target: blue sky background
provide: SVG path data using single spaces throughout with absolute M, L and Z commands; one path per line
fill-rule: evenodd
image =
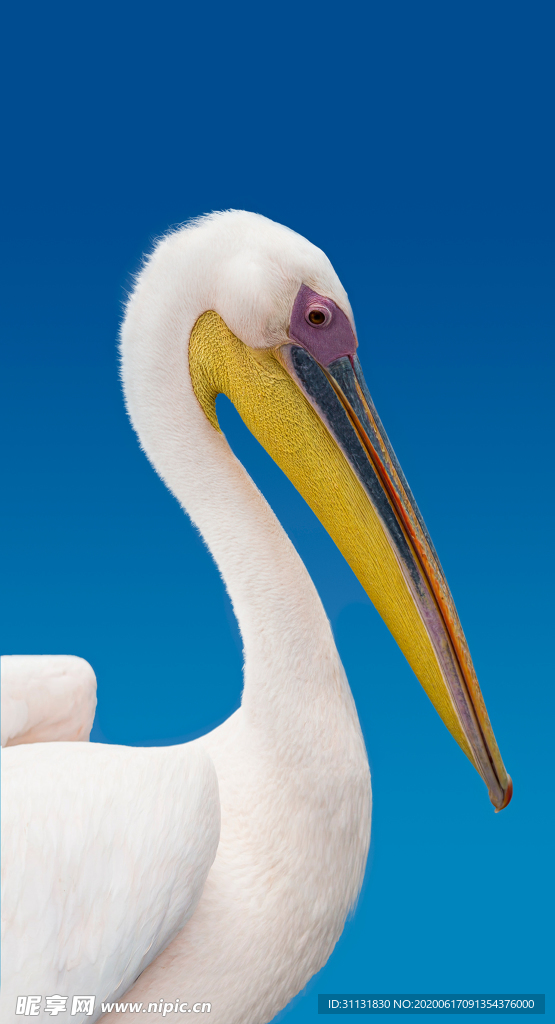
M 74 653 L 89 659 L 98 676 L 99 705 L 93 738 L 112 743 L 167 743 L 198 735 L 226 718 L 238 705 L 241 686 L 241 646 L 228 599 L 204 546 L 142 454 L 125 416 L 117 376 L 116 339 L 123 298 L 143 252 L 169 226 L 209 210 L 233 207 L 254 210 L 293 227 L 327 251 L 349 293 L 357 322 L 365 377 L 438 549 L 463 622 L 502 753 L 515 785 L 513 803 L 495 816 L 485 788 L 443 726 L 353 575 L 300 497 L 248 433 L 226 400 L 218 400 L 222 427 L 301 553 L 325 602 L 357 702 L 373 774 L 374 816 L 369 869 L 359 906 L 328 964 L 280 1018 L 288 1023 L 317 1020 L 317 992 L 548 993 L 552 991 L 553 496 L 553 6 L 546 2 L 445 2 L 214 4 L 102 2 L 83 5 L 55 2 L 12 6 L 4 46 L 7 158 L 4 169 L 2 430 L 4 439 L 2 645 L 6 653 Z

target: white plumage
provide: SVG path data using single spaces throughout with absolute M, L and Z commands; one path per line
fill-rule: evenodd
M 11 1020 L 17 996 L 23 993 L 90 994 L 114 998 L 125 993 L 140 972 L 164 949 L 191 915 L 199 899 L 218 844 L 220 823 L 217 779 L 209 756 L 200 747 L 138 748 L 61 742 L 53 744 L 39 743 L 10 750 L 4 770 L 5 791 L 3 856 L 10 867 L 10 881 L 3 898 L 3 910 L 8 927 L 3 946 L 5 1020 Z
M 2 708 L 1 747 L 17 744 L 70 740 L 88 740 L 96 710 L 96 679 L 92 668 L 84 659 L 73 656 L 3 656 L 1 660 L 1 692 Z
M 275 516 L 227 444 L 208 421 L 193 392 L 187 358 L 188 337 L 200 314 L 215 309 L 235 335 L 253 349 L 269 348 L 286 337 L 292 305 L 302 283 L 334 300 L 353 319 L 345 293 L 324 253 L 294 233 L 255 214 L 232 212 L 209 217 L 163 239 L 139 276 L 122 331 L 123 378 L 129 412 L 147 455 L 203 534 L 228 588 L 245 645 L 243 706 L 222 727 L 190 745 L 143 750 L 83 743 L 38 741 L 83 739 L 83 730 L 40 732 L 40 719 L 58 721 L 45 702 L 45 687 L 9 687 L 15 725 L 7 730 L 12 743 L 25 743 L 6 750 L 5 865 L 7 880 L 2 1021 L 12 1022 L 16 993 L 97 994 L 94 1018 L 59 1013 L 57 1020 L 99 1019 L 101 1003 L 127 991 L 129 1001 L 210 1001 L 212 1024 L 263 1024 L 271 1019 L 328 959 L 360 890 L 370 838 L 370 785 L 367 758 L 354 704 L 323 607 L 305 568 Z M 90 726 L 88 696 L 76 717 Z M 134 1020 L 135 1014 L 112 1012 L 105 1019 Z M 156 1011 L 142 1019 L 163 1019 Z

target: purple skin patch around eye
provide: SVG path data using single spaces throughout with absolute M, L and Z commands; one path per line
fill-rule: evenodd
M 296 297 L 292 312 L 289 331 L 290 339 L 302 345 L 323 367 L 343 356 L 353 357 L 358 343 L 350 322 L 344 312 L 329 298 L 319 295 L 303 284 Z M 310 323 L 306 318 L 312 307 L 318 311 L 325 309 L 331 314 L 328 321 L 319 325 Z

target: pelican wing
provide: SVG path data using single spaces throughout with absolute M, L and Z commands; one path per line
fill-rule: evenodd
M 219 841 L 220 818 L 217 776 L 209 754 L 197 744 L 158 748 L 133 748 L 95 744 L 61 742 L 23 745 L 4 750 L 2 826 L 3 975 L 2 1020 L 12 1020 L 17 996 L 25 993 L 66 996 L 95 994 L 100 1017 L 100 1000 L 119 997 L 186 923 L 198 902 Z
M 65 655 L 14 655 L 1 657 L 1 681 L 2 719 L 1 746 L 52 741 L 87 741 L 92 727 L 96 705 L 96 679 L 92 667 L 82 658 Z

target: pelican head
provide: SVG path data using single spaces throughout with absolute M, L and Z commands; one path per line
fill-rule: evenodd
M 432 541 L 374 406 L 359 361 L 355 322 L 346 293 L 325 254 L 298 234 L 256 214 L 232 210 L 202 218 L 164 238 L 141 273 L 140 286 L 131 298 L 122 335 L 123 375 L 129 411 L 147 454 L 173 489 L 181 473 L 186 506 L 194 519 L 201 462 L 217 459 L 216 434 L 221 436 L 215 405 L 218 394 L 226 394 L 256 438 L 295 485 L 338 546 L 393 635 L 449 731 L 484 780 L 496 811 L 507 806 L 513 786 L 503 765 L 456 609 Z M 193 453 L 181 440 L 188 434 L 195 439 Z M 140 343 L 155 336 L 156 346 Z M 146 378 L 150 381 L 148 393 L 140 383 Z M 182 427 L 178 438 L 174 426 L 179 419 Z

